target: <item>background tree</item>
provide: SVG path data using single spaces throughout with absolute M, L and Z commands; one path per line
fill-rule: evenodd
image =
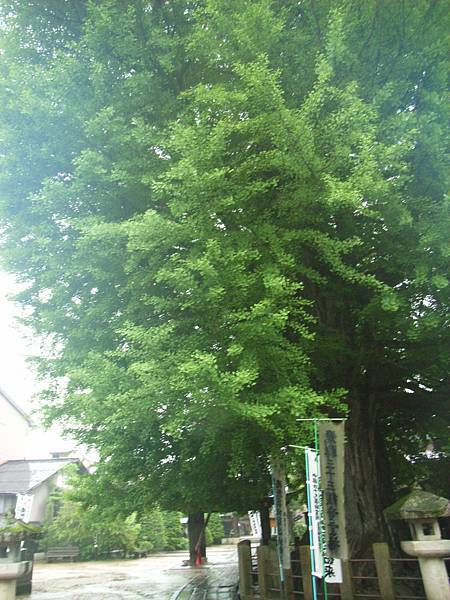
M 223 522 L 219 513 L 213 513 L 210 517 L 208 524 L 205 531 L 206 537 L 206 542 L 208 545 L 213 544 L 220 544 L 224 536 L 224 527 Z
M 28 321 L 46 341 L 40 371 L 54 384 L 45 397 L 49 418 L 61 420 L 76 437 L 99 448 L 98 485 L 138 507 L 159 500 L 161 506 L 193 511 L 254 508 L 268 489 L 268 455 L 293 442 L 308 441 L 309 432 L 295 424 L 298 417 L 349 412 L 347 445 L 349 532 L 353 554 L 364 553 L 366 545 L 385 534 L 380 509 L 391 501 L 392 481 L 399 486 L 415 479 L 404 456 L 420 457 L 432 440 L 437 460 L 445 455 L 443 440 L 448 349 L 448 269 L 445 131 L 448 115 L 444 102 L 448 69 L 447 2 L 424 0 L 409 4 L 378 1 L 300 2 L 214 0 L 169 2 L 28 3 L 15 0 L 3 7 L 1 79 L 2 205 L 5 262 L 27 285 L 19 299 L 29 308 Z M 427 468 L 419 475 L 426 486 Z
M 108 556 L 115 550 L 121 550 L 125 556 L 135 553 L 187 549 L 187 539 L 180 519 L 183 514 L 170 511 L 164 511 L 157 505 L 139 512 L 128 513 L 125 505 L 117 502 L 117 498 L 111 498 L 109 503 L 98 501 L 98 490 L 93 494 L 94 483 L 92 475 L 79 476 L 73 469 L 67 487 L 63 490 L 57 490 L 52 496 L 40 546 L 44 549 L 54 546 L 71 544 L 79 547 L 81 559 L 89 559 Z
M 183 513 L 171 511 L 165 511 L 165 520 L 164 518 L 167 539 L 166 550 L 182 550 L 187 549 L 187 538 L 184 531 L 184 527 L 179 520 L 183 517 Z
M 147 550 L 161 550 L 166 548 L 167 544 L 167 538 L 163 513 L 159 507 L 155 507 L 144 514 L 141 520 L 140 546 Z
M 139 546 L 143 549 L 160 551 L 163 550 L 181 550 L 187 548 L 187 538 L 180 520 L 183 515 L 179 512 L 161 510 L 158 506 L 151 509 L 147 509 L 138 519 L 141 525 L 141 531 L 139 539 Z
M 123 517 L 98 511 L 95 507 L 87 509 L 82 503 L 64 498 L 57 516 L 46 523 L 43 530 L 43 537 L 39 544 L 41 548 L 46 549 L 57 546 L 72 545 L 79 548 L 81 558 L 85 560 L 95 558 L 109 556 L 112 551 L 121 550 L 125 556 L 137 550 L 141 526 L 137 521 L 136 513 Z

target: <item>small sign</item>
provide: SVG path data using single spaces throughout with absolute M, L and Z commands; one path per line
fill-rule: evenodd
M 253 536 L 257 537 L 261 537 L 262 533 L 261 528 L 261 522 L 260 513 L 257 511 L 248 511 L 248 513 L 252 534 Z
M 323 563 L 324 569 L 325 581 L 328 583 L 342 583 L 343 579 L 342 574 L 342 563 L 340 559 L 338 559 L 324 555 Z
M 30 494 L 18 494 L 16 503 L 15 512 L 15 518 L 24 522 L 24 523 L 28 523 L 30 521 L 34 495 Z

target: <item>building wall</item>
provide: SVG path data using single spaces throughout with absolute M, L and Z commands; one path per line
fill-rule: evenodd
M 64 479 L 63 474 L 59 472 L 49 479 L 45 481 L 28 494 L 33 497 L 31 511 L 28 518 L 28 522 L 43 524 L 47 516 L 49 495 L 61 484 L 64 485 Z M 0 494 L 0 523 L 2 515 L 15 509 L 17 501 L 17 495 L 11 494 Z
M 27 421 L 0 395 L 0 463 L 9 460 L 25 458 L 26 453 L 27 439 L 29 431 L 29 427 Z
M 44 482 L 39 486 L 33 490 L 34 497 L 29 521 L 41 523 L 45 520 L 47 508 L 48 499 L 53 490 L 55 489 L 56 485 L 57 473 L 54 477 Z

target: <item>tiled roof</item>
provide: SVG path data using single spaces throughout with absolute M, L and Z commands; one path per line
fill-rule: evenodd
M 10 460 L 0 465 L 0 494 L 15 493 L 24 493 L 36 487 L 56 473 L 69 463 L 79 463 L 78 459 L 70 458 L 62 459 L 26 460 Z

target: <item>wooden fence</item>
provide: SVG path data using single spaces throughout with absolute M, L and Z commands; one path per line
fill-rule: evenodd
M 362 598 L 389 600 L 426 600 L 417 558 L 392 558 L 387 544 L 379 543 L 373 545 L 373 555 L 369 558 L 342 561 L 343 579 L 342 584 L 327 584 L 327 595 L 330 600 L 355 600 Z M 311 574 L 310 546 L 301 546 L 292 553 L 291 570 L 284 573 L 285 584 L 283 591 L 281 587 L 276 548 L 272 546 L 253 546 L 246 540 L 238 544 L 240 587 L 240 600 L 313 600 L 313 594 Z M 322 581 L 316 578 L 318 598 L 325 598 Z

